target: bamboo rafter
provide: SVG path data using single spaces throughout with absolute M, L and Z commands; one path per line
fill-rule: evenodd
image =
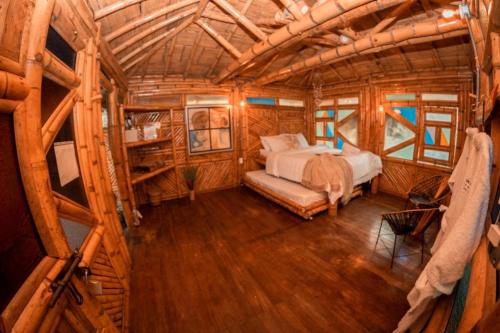
M 298 20 L 302 18 L 303 17 L 302 13 L 296 4 L 293 0 L 280 0 L 280 1 L 285 7 L 294 17 L 294 18 Z
M 242 25 L 256 37 L 261 40 L 263 40 L 268 36 L 258 28 L 253 22 L 243 15 L 230 4 L 225 0 L 211 0 L 230 15 L 239 23 Z
M 122 1 L 117 1 L 105 7 L 95 11 L 94 14 L 94 18 L 95 20 L 99 20 L 105 17 L 123 9 L 133 5 L 137 4 L 142 2 L 146 0 L 120 0 Z
M 168 6 L 167 6 L 148 15 L 139 18 L 129 23 L 106 35 L 104 39 L 109 42 L 124 34 L 145 24 L 155 19 L 174 11 L 188 6 L 196 3 L 200 0 L 184 0 Z
M 267 84 L 274 81 L 283 79 L 302 71 L 312 69 L 319 66 L 347 59 L 356 55 L 377 52 L 381 50 L 409 44 L 416 44 L 445 38 L 451 35 L 462 35 L 466 33 L 466 27 L 464 22 L 460 20 L 456 20 L 452 21 L 443 19 L 433 21 L 413 24 L 371 36 L 366 37 L 347 45 L 341 46 L 287 67 L 256 80 L 256 84 Z
M 241 55 L 241 54 L 231 43 L 224 38 L 217 32 L 205 22 L 199 20 L 195 22 L 226 50 L 233 56 L 238 59 Z
M 382 1 L 372 2 L 373 8 L 357 8 L 357 7 L 368 4 L 370 0 L 341 0 L 335 1 L 331 0 L 324 3 L 315 8 L 311 9 L 301 20 L 294 21 L 270 35 L 264 40 L 256 44 L 242 54 L 243 55 L 229 65 L 226 69 L 221 72 L 214 83 L 219 83 L 230 77 L 244 66 L 249 64 L 258 56 L 263 54 L 268 51 L 273 49 L 297 36 L 303 36 L 303 33 L 319 25 L 344 14 L 353 9 L 358 9 L 358 14 L 365 14 L 366 12 L 380 10 L 384 3 L 389 4 L 397 3 L 394 1 Z

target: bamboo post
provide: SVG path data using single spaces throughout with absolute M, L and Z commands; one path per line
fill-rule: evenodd
M 41 131 L 41 86 L 43 71 L 42 60 L 48 28 L 55 0 L 36 1 L 33 13 L 28 43 L 26 70 L 26 81 L 30 89 L 24 103 L 19 106 L 14 114 L 14 121 L 18 156 L 20 169 L 26 194 L 34 220 L 45 248 L 49 255 L 63 258 L 69 256 L 70 251 L 57 215 L 57 211 L 52 199 L 48 168 L 40 135 Z

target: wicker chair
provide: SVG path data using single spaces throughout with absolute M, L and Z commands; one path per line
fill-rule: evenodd
M 434 208 L 439 207 L 443 200 L 449 195 L 450 191 L 448 184 L 448 176 L 437 175 L 425 179 L 411 188 L 407 194 L 407 200 L 405 208 L 415 207 L 416 208 Z
M 418 209 L 406 210 L 382 214 L 378 235 L 375 246 L 376 249 L 381 233 L 383 222 L 386 221 L 389 225 L 394 234 L 394 241 L 390 267 L 393 267 L 397 241 L 397 236 L 404 236 L 405 239 L 408 235 L 421 238 L 421 263 L 423 263 L 423 259 L 425 243 L 425 232 L 435 218 L 439 216 L 439 208 L 428 208 L 426 209 Z

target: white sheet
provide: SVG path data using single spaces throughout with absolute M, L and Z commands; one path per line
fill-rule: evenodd
M 302 206 L 308 206 L 319 201 L 324 200 L 327 196 L 326 192 L 319 193 L 308 189 L 299 184 L 279 178 L 266 174 L 265 170 L 259 170 L 255 171 L 250 171 L 246 173 L 247 177 L 254 182 L 286 198 Z
M 271 175 L 296 182 L 301 184 L 304 169 L 307 161 L 318 154 L 329 153 L 342 156 L 352 167 L 353 171 L 353 184 L 355 186 L 368 181 L 382 172 L 382 163 L 380 157 L 368 151 L 362 151 L 357 154 L 341 155 L 342 151 L 337 149 L 332 149 L 322 145 L 317 145 L 305 149 L 297 150 L 291 150 L 284 152 L 272 152 L 268 153 L 266 163 L 266 172 Z

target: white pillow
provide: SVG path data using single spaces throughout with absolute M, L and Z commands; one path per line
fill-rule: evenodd
M 283 135 L 278 135 L 280 136 L 275 136 L 267 137 L 266 140 L 269 145 L 271 151 L 274 152 L 279 152 L 283 151 L 290 150 L 290 146 L 288 137 Z
M 361 151 L 360 149 L 346 142 L 344 142 L 342 149 L 342 153 L 345 155 L 351 155 L 360 153 Z
M 308 142 L 302 133 L 299 133 L 295 134 L 297 141 L 300 147 L 300 148 L 304 149 L 309 147 L 309 146 Z
M 271 147 L 266 139 L 270 137 L 261 136 L 260 139 L 261 143 L 263 147 L 266 151 L 271 151 Z

